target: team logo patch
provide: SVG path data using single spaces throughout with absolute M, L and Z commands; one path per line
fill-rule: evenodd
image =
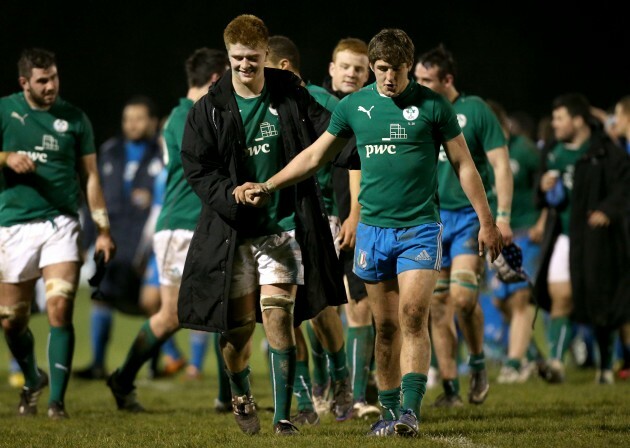
M 419 109 L 415 106 L 411 106 L 406 108 L 403 110 L 403 116 L 406 120 L 411 121 L 415 120 L 418 118 L 419 114 Z
M 356 260 L 357 266 L 362 269 L 365 269 L 367 266 L 367 253 L 363 250 L 359 250 L 359 253 Z
M 53 123 L 54 130 L 60 133 L 64 133 L 68 130 L 69 126 L 69 124 L 66 120 L 60 119 L 56 119 Z
M 467 123 L 467 119 L 465 115 L 461 114 L 457 114 L 457 118 L 460 128 L 464 128 L 465 127 Z
M 278 116 L 278 114 L 277 109 L 276 109 L 271 106 L 269 106 L 269 111 L 272 115 L 277 116 Z

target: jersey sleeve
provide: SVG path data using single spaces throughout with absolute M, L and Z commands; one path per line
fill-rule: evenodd
M 441 95 L 437 95 L 435 98 L 434 109 L 434 114 L 435 124 L 439 133 L 442 137 L 442 142 L 448 141 L 458 136 L 462 131 L 457 119 L 457 116 L 451 103 Z
M 492 150 L 506 145 L 507 141 L 497 117 L 486 103 L 480 100 L 475 114 L 475 118 L 479 123 L 479 129 L 481 129 L 481 142 L 486 153 Z
M 78 141 L 79 146 L 78 153 L 82 156 L 88 155 L 96 153 L 94 134 L 92 125 L 89 119 L 85 113 L 82 113 L 81 120 L 81 132 Z
M 349 96 L 340 101 L 333 113 L 327 131 L 331 134 L 337 137 L 346 138 L 352 137 L 353 133 L 352 129 L 348 121 L 348 116 L 347 111 Z

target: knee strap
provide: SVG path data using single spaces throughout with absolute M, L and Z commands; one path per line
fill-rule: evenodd
M 441 278 L 437 280 L 433 293 L 434 296 L 440 296 L 447 295 L 449 291 L 450 287 L 450 283 L 449 279 Z
M 68 299 L 74 299 L 76 291 L 76 288 L 74 284 L 63 279 L 59 278 L 53 278 L 46 281 L 45 284 L 46 294 L 45 292 L 46 300 L 48 300 L 54 297 L 62 297 Z
M 293 315 L 295 303 L 295 297 L 288 294 L 277 294 L 273 295 L 261 295 L 260 302 L 262 312 L 269 309 L 280 309 L 284 310 L 291 315 Z
M 479 284 L 479 277 L 477 273 L 471 270 L 466 270 L 462 269 L 451 272 L 450 283 L 470 290 L 477 291 Z
M 5 319 L 9 321 L 13 321 L 17 320 L 21 318 L 27 318 L 30 314 L 30 309 L 31 305 L 27 302 L 21 302 L 16 304 L 10 305 L 0 305 L 0 320 Z

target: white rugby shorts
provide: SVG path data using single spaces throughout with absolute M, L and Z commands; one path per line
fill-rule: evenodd
M 244 296 L 255 291 L 259 285 L 281 284 L 304 285 L 304 271 L 301 250 L 295 238 L 295 230 L 254 238 L 247 238 L 240 240 L 236 249 L 232 269 L 232 278 L 230 292 L 230 299 Z
M 163 230 L 154 234 L 153 239 L 153 247 L 158 268 L 159 281 L 160 285 L 169 286 L 180 286 L 185 262 L 193 234 L 193 231 L 182 229 L 177 229 L 173 230 Z
M 53 219 L 37 221 L 5 227 L 0 227 L 0 282 L 7 283 L 20 283 L 40 277 L 42 268 L 50 265 L 67 262 L 82 262 L 80 243 L 81 226 L 77 218 L 61 214 Z

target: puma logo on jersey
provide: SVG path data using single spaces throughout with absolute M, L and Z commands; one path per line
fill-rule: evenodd
M 358 111 L 366 113 L 369 118 L 371 119 L 371 110 L 375 107 L 373 106 L 368 110 L 367 110 L 362 106 L 358 106 Z
M 387 153 L 392 155 L 396 154 L 396 145 L 365 145 L 366 153 L 366 157 L 370 159 L 370 155 L 379 154 L 383 154 Z
M 25 116 L 21 116 L 16 112 L 14 111 L 11 113 L 11 117 L 16 119 L 20 121 L 22 125 L 25 125 L 25 119 L 27 118 L 28 114 L 23 115 Z

